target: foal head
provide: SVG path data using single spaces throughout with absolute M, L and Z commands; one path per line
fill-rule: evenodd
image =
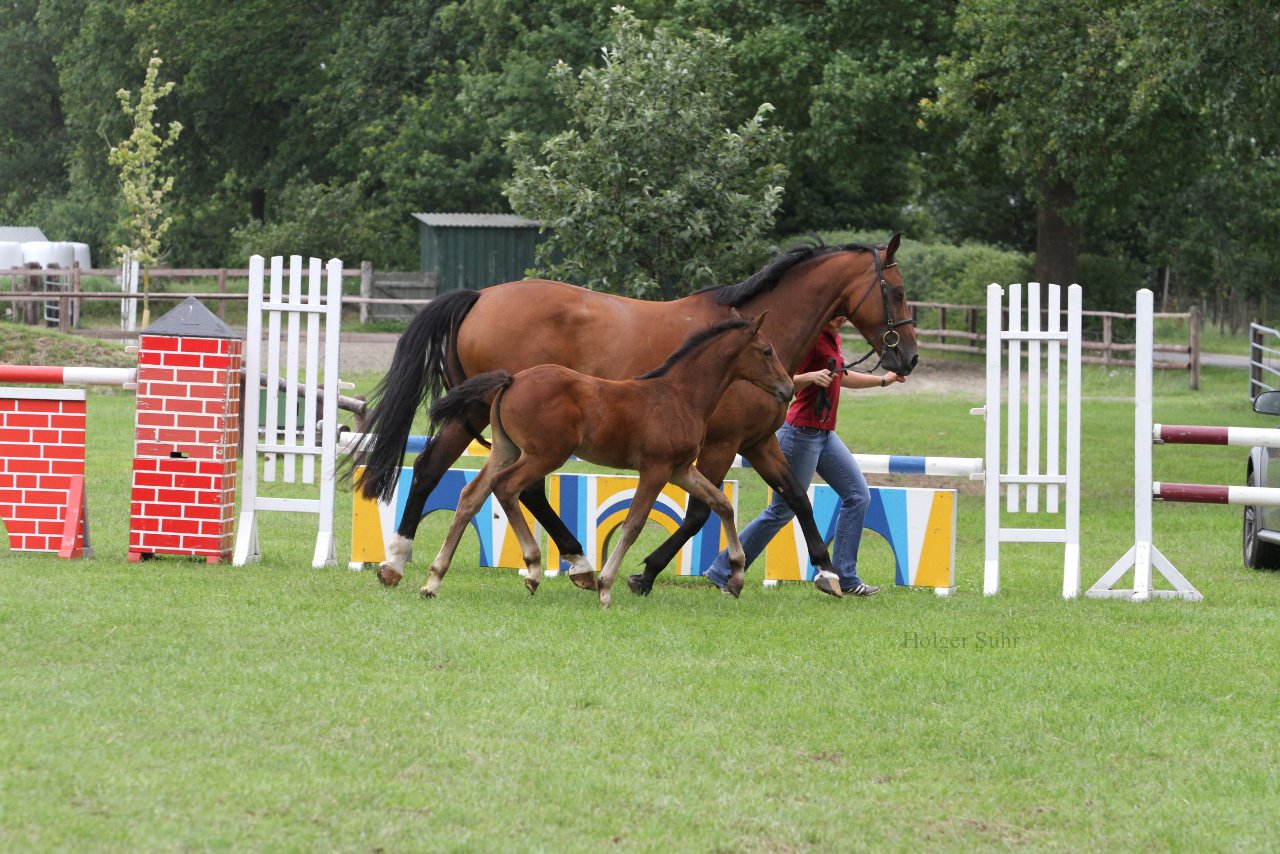
M 744 339 L 733 366 L 733 378 L 746 380 L 782 402 L 789 402 L 794 392 L 794 385 L 790 374 L 782 364 L 771 342 L 760 335 L 759 331 L 769 311 L 765 311 L 755 318 L 742 318 L 745 326 L 731 334 Z M 740 317 L 734 309 L 731 317 Z

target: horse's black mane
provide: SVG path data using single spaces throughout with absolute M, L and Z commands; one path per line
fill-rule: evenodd
M 726 332 L 749 325 L 753 321 L 736 315 L 692 334 L 658 367 L 636 378 L 639 379 L 650 379 L 660 377 L 666 374 L 675 364 L 712 339 Z
M 715 292 L 717 304 L 739 308 L 753 298 L 774 288 L 786 272 L 797 265 L 818 257 L 845 251 L 871 251 L 876 248 L 870 244 L 852 243 L 840 245 L 827 245 L 818 237 L 813 242 L 792 247 L 774 258 L 760 270 L 737 284 L 711 287 L 699 292 Z

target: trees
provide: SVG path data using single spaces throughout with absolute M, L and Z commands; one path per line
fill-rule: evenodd
M 826 2 L 778 3 L 773 0 L 681 0 L 659 13 L 669 26 L 704 27 L 731 39 L 730 51 L 737 82 L 736 110 L 745 114 L 763 101 L 775 105 L 770 121 L 787 131 L 789 144 L 775 155 L 788 168 L 788 188 L 780 214 L 780 229 L 791 232 L 851 225 L 918 233 L 924 225 L 918 218 L 922 159 L 930 142 L 919 126 L 920 100 L 933 94 L 935 56 L 946 49 L 950 36 L 953 0 L 918 0 L 912 3 L 885 3 L 880 0 L 830 0 Z
M 506 190 L 515 212 L 541 221 L 553 234 L 539 249 L 539 262 L 549 274 L 634 297 L 670 299 L 709 285 L 724 283 L 748 272 L 759 261 L 781 199 L 785 169 L 772 158 L 783 138 L 781 130 L 765 123 L 771 107 L 762 103 L 753 117 L 735 128 L 727 128 L 727 102 L 732 80 L 727 61 L 728 40 L 702 30 L 682 39 L 660 25 L 647 37 L 634 14 L 617 6 L 602 64 L 575 75 L 566 63 L 557 64 L 552 73 L 561 97 L 573 116 L 569 128 L 535 149 L 517 135 L 510 142 L 516 154 L 514 175 Z
M 969 157 L 995 156 L 1004 172 L 1016 178 L 1036 204 L 1036 276 L 1042 281 L 1072 282 L 1076 279 L 1082 224 L 1090 221 L 1104 228 L 1133 215 L 1136 202 L 1176 196 L 1198 146 L 1198 118 L 1180 95 L 1152 78 L 1136 54 L 1140 25 L 1136 4 L 1106 0 L 1019 0 L 971 0 L 957 9 L 954 49 L 939 59 L 939 94 L 931 112 L 956 129 L 956 153 Z M 1051 49 L 1042 37 L 1053 32 Z
M 121 224 L 128 238 L 118 249 L 126 259 L 132 256 L 143 269 L 143 327 L 149 323 L 149 272 L 160 256 L 161 240 L 170 226 L 171 218 L 164 212 L 164 197 L 173 188 L 173 177 L 165 175 L 160 163 L 160 155 L 176 142 L 183 127 L 178 121 L 170 122 L 165 137 L 157 132 L 154 116 L 158 101 L 169 94 L 176 85 L 171 81 L 158 85 L 159 69 L 162 63 L 159 55 L 153 53 L 135 104 L 131 93 L 121 88 L 117 94 L 121 107 L 132 123 L 132 130 L 128 138 L 110 149 L 108 161 L 120 169 L 120 181 L 125 217 Z
M 0 123 L 0 221 L 24 219 L 32 199 L 52 192 L 65 191 L 67 182 L 62 166 L 65 157 L 67 138 L 56 71 L 52 55 L 35 19 L 39 0 L 18 0 L 0 5 L 0 53 L 5 67 L 4 84 L 0 86 L 0 114 L 6 118 Z

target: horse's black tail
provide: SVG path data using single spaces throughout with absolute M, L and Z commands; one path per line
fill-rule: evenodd
M 448 381 L 446 372 L 457 329 L 480 296 L 478 291 L 458 289 L 435 299 L 417 314 L 399 340 L 388 372 L 370 394 L 365 430 L 366 436 L 375 436 L 372 448 L 360 455 L 369 440 L 365 439 L 348 459 L 354 460 L 362 456 L 365 470 L 359 487 L 366 498 L 389 501 L 394 491 L 415 414 L 425 399 L 438 397 L 444 390 Z
M 486 414 L 494 398 L 512 383 L 514 377 L 508 371 L 494 370 L 466 380 L 432 403 L 429 410 L 431 433 L 435 433 L 438 426 L 457 419 L 469 420 L 476 409 L 482 407 Z

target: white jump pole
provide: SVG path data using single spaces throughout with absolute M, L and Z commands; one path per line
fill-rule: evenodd
M 1135 543 L 1085 595 L 1095 598 L 1128 598 L 1134 601 L 1145 601 L 1154 597 L 1178 597 L 1199 602 L 1203 597 L 1168 560 L 1153 543 L 1152 503 L 1153 495 L 1152 464 L 1153 430 L 1153 355 L 1154 337 L 1153 292 L 1147 288 L 1137 291 L 1136 318 L 1134 454 L 1135 484 L 1134 512 Z M 1152 584 L 1153 566 L 1174 586 L 1174 590 L 1156 590 Z M 1134 571 L 1134 586 L 1132 590 L 1112 588 L 1131 566 Z

